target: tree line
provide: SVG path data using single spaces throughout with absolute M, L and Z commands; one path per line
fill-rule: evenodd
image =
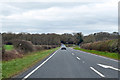
M 117 32 L 110 33 L 106 32 L 98 32 L 100 33 L 89 34 L 91 35 L 84 36 L 83 41 L 84 39 L 83 43 L 89 43 L 93 42 L 104 41 L 109 40 L 118 39 L 118 37 L 119 33 Z
M 66 44 L 74 44 L 79 45 L 81 43 L 87 43 L 101 41 L 107 40 L 118 39 L 118 32 L 109 33 L 107 32 L 102 32 L 86 35 L 88 36 L 84 36 L 80 31 L 79 33 L 67 34 L 69 33 L 59 34 L 51 33 L 43 34 L 45 33 L 41 34 L 37 34 L 23 33 L 15 34 L 17 33 L 1 33 L 2 37 L 3 44 L 10 44 L 10 42 L 17 39 L 18 40 L 23 40 L 30 41 L 35 45 L 60 45 L 61 43 Z
M 3 44 L 12 44 L 10 42 L 17 39 L 18 40 L 23 40 L 30 41 L 35 45 L 60 45 L 61 43 L 66 44 L 78 44 L 82 42 L 83 40 L 82 39 L 83 35 L 80 31 L 80 33 L 68 34 L 69 33 L 61 34 L 50 33 L 46 34 L 37 34 L 23 33 L 15 34 L 17 33 L 2 33 L 2 38 Z

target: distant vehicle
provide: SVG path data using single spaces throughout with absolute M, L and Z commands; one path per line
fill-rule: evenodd
M 66 50 L 66 46 L 63 44 L 61 44 L 61 50 Z
M 66 47 L 62 47 L 61 50 L 66 50 Z

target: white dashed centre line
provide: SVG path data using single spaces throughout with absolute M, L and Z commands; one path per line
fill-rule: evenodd
M 85 61 L 82 62 L 85 63 Z
M 74 55 L 74 53 L 71 54 Z
M 81 60 L 79 59 L 81 58 L 77 57 L 78 60 Z

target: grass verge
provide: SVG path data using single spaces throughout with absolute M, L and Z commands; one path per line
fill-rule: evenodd
M 104 56 L 110 58 L 118 60 L 120 60 L 119 57 L 120 59 L 120 54 L 116 53 L 104 52 L 100 51 L 92 50 L 83 49 L 78 47 L 74 47 L 74 49 L 79 50 L 86 52 L 92 53 L 98 55 Z
M 13 45 L 4 45 L 5 50 L 9 51 L 14 49 Z
M 0 80 L 2 79 L 2 62 L 0 60 Z
M 55 48 L 53 49 L 40 51 L 38 52 L 34 52 L 24 56 L 23 58 L 20 58 L 9 61 L 3 61 L 2 64 L 2 78 L 4 79 L 5 78 L 9 78 L 26 70 L 34 65 L 38 62 L 45 58 L 58 49 L 59 48 Z

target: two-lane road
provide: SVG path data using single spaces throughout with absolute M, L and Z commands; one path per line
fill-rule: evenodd
M 58 50 L 50 56 L 45 60 L 42 62 L 41 62 L 32 68 L 18 76 L 18 78 L 118 78 L 118 71 L 119 73 L 118 65 L 118 61 L 103 57 L 95 55 L 81 51 L 76 50 L 69 48 L 66 49 L 68 50 L 60 50 L 60 49 Z

